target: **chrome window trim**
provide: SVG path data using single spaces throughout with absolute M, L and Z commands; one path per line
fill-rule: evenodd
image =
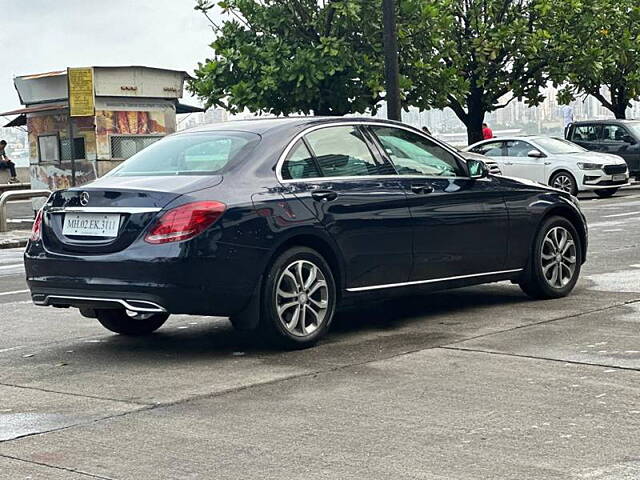
M 392 174 L 386 175 L 364 176 L 322 177 L 298 179 L 284 179 L 281 172 L 284 163 L 291 150 L 297 141 L 309 133 L 319 129 L 344 126 L 378 126 L 390 128 L 396 128 L 416 134 L 434 143 L 447 151 L 464 164 L 466 165 L 466 160 L 454 149 L 448 145 L 434 138 L 429 136 L 418 130 L 408 126 L 382 122 L 368 121 L 345 121 L 311 126 L 296 134 L 293 138 L 287 145 L 277 161 L 275 169 L 277 180 L 281 183 L 303 183 L 313 181 L 342 180 L 347 179 L 377 179 L 410 178 L 451 179 L 467 179 L 471 178 L 466 176 L 460 177 L 431 176 L 423 175 L 402 175 Z
M 445 281 L 470 278 L 493 275 L 522 272 L 523 268 L 516 269 L 481 273 L 456 276 L 433 279 L 387 284 L 359 287 L 354 287 L 345 289 L 349 292 L 357 292 L 381 289 L 402 287 L 433 283 Z
M 47 210 L 50 213 L 125 213 L 130 214 L 153 213 L 159 212 L 163 209 L 159 207 L 53 207 Z

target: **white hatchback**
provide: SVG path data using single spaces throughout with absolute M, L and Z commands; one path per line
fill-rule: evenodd
M 465 148 L 465 151 L 482 154 L 496 161 L 505 176 L 524 178 L 551 186 L 575 195 L 580 191 L 593 191 L 601 197 L 608 197 L 616 193 L 619 188 L 629 183 L 629 174 L 627 165 L 623 159 L 616 155 L 589 151 L 569 141 L 553 137 L 537 136 L 519 136 L 498 138 L 482 141 Z

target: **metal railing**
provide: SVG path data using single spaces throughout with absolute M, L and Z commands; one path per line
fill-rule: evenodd
M 0 232 L 7 232 L 7 204 L 9 201 L 22 200 L 26 200 L 39 197 L 49 197 L 52 193 L 48 190 L 16 190 L 12 191 L 6 191 L 0 195 Z

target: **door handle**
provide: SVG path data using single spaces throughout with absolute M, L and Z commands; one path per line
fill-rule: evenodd
M 316 190 L 311 193 L 312 198 L 317 201 L 329 202 L 334 200 L 338 197 L 338 193 L 334 191 L 328 190 Z
M 415 185 L 411 185 L 411 189 L 414 193 L 419 194 L 428 194 L 433 192 L 434 190 L 432 186 L 427 184 L 413 184 Z

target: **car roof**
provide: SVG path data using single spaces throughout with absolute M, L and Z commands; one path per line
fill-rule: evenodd
M 505 137 L 500 136 L 489 139 L 483 140 L 476 143 L 478 144 L 499 141 L 513 141 L 517 140 L 528 141 L 540 139 L 544 139 L 553 138 L 557 139 L 558 137 L 551 136 L 537 135 L 520 135 L 518 136 L 503 136 Z
M 623 124 L 636 123 L 640 123 L 640 119 L 600 119 L 598 120 L 583 120 L 572 122 L 573 125 L 580 124 Z
M 349 122 L 366 123 L 386 123 L 390 125 L 395 125 L 410 126 L 401 122 L 369 117 L 305 116 L 293 116 L 291 117 L 271 117 L 229 121 L 201 126 L 182 131 L 181 133 L 206 132 L 222 131 L 225 130 L 243 131 L 252 133 L 263 134 L 275 129 L 287 128 Z

